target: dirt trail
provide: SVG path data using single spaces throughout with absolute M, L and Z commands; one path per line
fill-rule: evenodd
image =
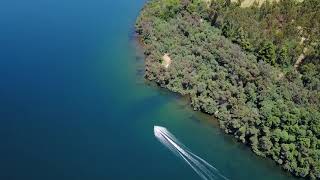
M 300 67 L 299 66 L 303 63 L 303 61 L 305 58 L 305 54 L 307 53 L 308 49 L 305 47 L 303 50 L 303 52 L 298 58 L 294 65 L 294 66 L 296 69 Z

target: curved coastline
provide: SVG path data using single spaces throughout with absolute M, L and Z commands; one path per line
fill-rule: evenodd
M 142 42 L 142 46 L 145 51 L 146 59 L 146 72 L 145 77 L 149 80 L 157 83 L 159 86 L 180 94 L 186 97 L 190 97 L 191 104 L 194 109 L 210 115 L 218 119 L 221 127 L 226 133 L 234 135 L 238 140 L 248 145 L 257 154 L 265 157 L 267 156 L 272 158 L 279 164 L 294 175 L 311 178 L 316 178 L 317 172 L 314 165 L 312 171 L 307 170 L 310 175 L 303 172 L 299 172 L 296 170 L 290 170 L 285 166 L 284 161 L 291 162 L 287 159 L 276 159 L 262 151 L 262 149 L 252 145 L 253 140 L 243 134 L 248 133 L 249 129 L 243 131 L 240 125 L 232 124 L 232 120 L 228 121 L 223 120 L 222 109 L 218 108 L 212 107 L 213 102 L 206 99 L 200 99 L 199 95 L 206 90 L 202 90 L 209 87 L 204 83 L 185 79 L 194 77 L 187 77 L 186 74 L 193 75 L 197 75 L 197 70 L 187 69 L 195 65 L 191 62 L 180 60 L 183 58 L 191 58 L 183 55 L 179 56 L 179 52 L 183 52 L 179 46 L 181 43 L 179 38 L 184 36 L 188 37 L 192 28 L 195 27 L 195 31 L 199 30 L 209 34 L 203 35 L 209 37 L 210 35 L 217 36 L 212 40 L 225 43 L 220 47 L 233 50 L 231 56 L 238 55 L 238 62 L 243 60 L 249 64 L 240 65 L 240 68 L 247 68 L 249 71 L 249 75 L 239 69 L 235 66 L 229 65 L 229 67 L 234 69 L 240 76 L 249 76 L 259 71 L 267 74 L 264 81 L 271 79 L 277 81 L 278 77 L 273 76 L 272 73 L 279 71 L 266 63 L 255 64 L 256 58 L 249 54 L 243 53 L 239 46 L 232 44 L 229 40 L 219 35 L 222 33 L 218 30 L 206 30 L 212 27 L 199 15 L 194 15 L 190 20 L 183 16 L 188 16 L 188 12 L 178 13 L 180 20 L 188 23 L 182 25 L 175 17 L 175 10 L 167 12 L 168 16 L 164 15 L 160 17 L 156 17 L 155 12 L 151 12 L 156 3 L 152 4 L 155 1 L 149 1 L 143 9 L 141 15 L 138 19 L 136 28 Z M 172 60 L 173 67 L 163 66 L 163 57 L 168 56 L 172 54 L 174 58 L 170 57 L 170 64 Z M 260 129 L 259 132 L 249 132 L 251 137 L 255 135 L 259 145 L 261 138 Z M 230 64 L 230 62 L 224 59 L 219 62 L 215 62 L 218 66 Z M 173 32 L 173 29 L 181 31 L 176 37 L 171 36 L 168 32 Z M 213 79 L 218 78 L 221 74 L 209 71 L 209 73 L 213 73 L 212 77 L 208 77 Z M 201 56 L 200 50 L 195 49 L 194 56 Z M 181 75 L 178 71 L 183 72 L 181 77 L 182 81 L 176 79 L 176 77 Z M 195 39 L 194 42 L 199 44 L 205 39 L 199 40 Z M 169 23 L 176 23 L 177 27 L 170 27 Z M 215 45 L 213 41 L 213 47 L 221 46 L 217 42 Z M 184 25 L 187 30 L 185 31 L 179 27 Z M 165 45 L 162 43 L 170 43 L 170 39 L 179 43 L 173 42 Z M 214 52 L 219 56 L 223 55 L 216 51 Z M 197 68 L 202 68 L 202 65 L 196 65 Z M 176 4 L 169 8 L 175 9 Z M 159 39 L 160 34 L 165 40 Z M 253 77 L 242 77 L 245 79 Z M 204 48 L 201 44 L 199 48 Z M 161 18 L 165 20 L 162 23 Z M 224 98 L 220 101 L 226 101 Z M 209 51 L 210 54 L 210 49 L 204 49 Z M 176 58 L 178 62 L 174 62 Z M 206 62 L 205 65 L 210 66 Z M 188 54 L 187 50 L 183 49 Z M 188 25 L 190 22 L 192 26 Z M 186 46 L 191 45 L 187 43 Z

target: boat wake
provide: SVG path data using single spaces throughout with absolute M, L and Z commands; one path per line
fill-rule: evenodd
M 158 126 L 154 126 L 154 134 L 157 139 L 165 146 L 176 155 L 184 160 L 201 178 L 205 180 L 228 180 L 228 178 L 224 177 L 217 169 L 203 159 L 193 153 L 185 146 L 176 139 L 166 128 Z

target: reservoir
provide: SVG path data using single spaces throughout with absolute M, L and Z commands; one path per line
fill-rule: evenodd
M 129 179 L 140 180 L 154 180 L 171 179 L 196 180 L 200 178 L 186 163 L 163 146 L 154 136 L 154 126 L 164 126 L 195 154 L 203 158 L 227 178 L 233 180 L 257 179 L 262 180 L 287 180 L 295 178 L 284 172 L 272 162 L 256 156 L 249 149 L 221 131 L 215 121 L 200 113 L 195 112 L 189 107 L 188 100 L 158 87 L 144 80 L 144 65 L 143 54 L 139 48 L 134 33 L 135 20 L 146 1 L 141 0 L 3 0 L 0 4 L 0 149 L 0 180 L 125 180 Z

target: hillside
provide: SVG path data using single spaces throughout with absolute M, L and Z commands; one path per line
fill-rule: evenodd
M 264 3 L 260 6 L 244 7 L 230 1 L 220 0 L 212 1 L 210 5 L 202 0 L 153 0 L 146 5 L 137 21 L 136 29 L 142 40 L 146 58 L 146 78 L 155 82 L 160 86 L 190 97 L 191 104 L 194 109 L 211 115 L 213 119 L 218 119 L 221 127 L 225 132 L 232 135 L 240 141 L 251 147 L 252 151 L 258 155 L 272 159 L 293 175 L 310 179 L 320 179 L 320 173 L 320 58 L 319 27 L 320 23 L 319 10 L 320 2 L 316 0 L 306 0 L 302 2 L 291 0 L 283 0 L 273 3 Z M 304 55 L 298 67 L 294 66 L 302 53 Z M 170 57 L 170 65 L 166 66 L 167 62 Z

